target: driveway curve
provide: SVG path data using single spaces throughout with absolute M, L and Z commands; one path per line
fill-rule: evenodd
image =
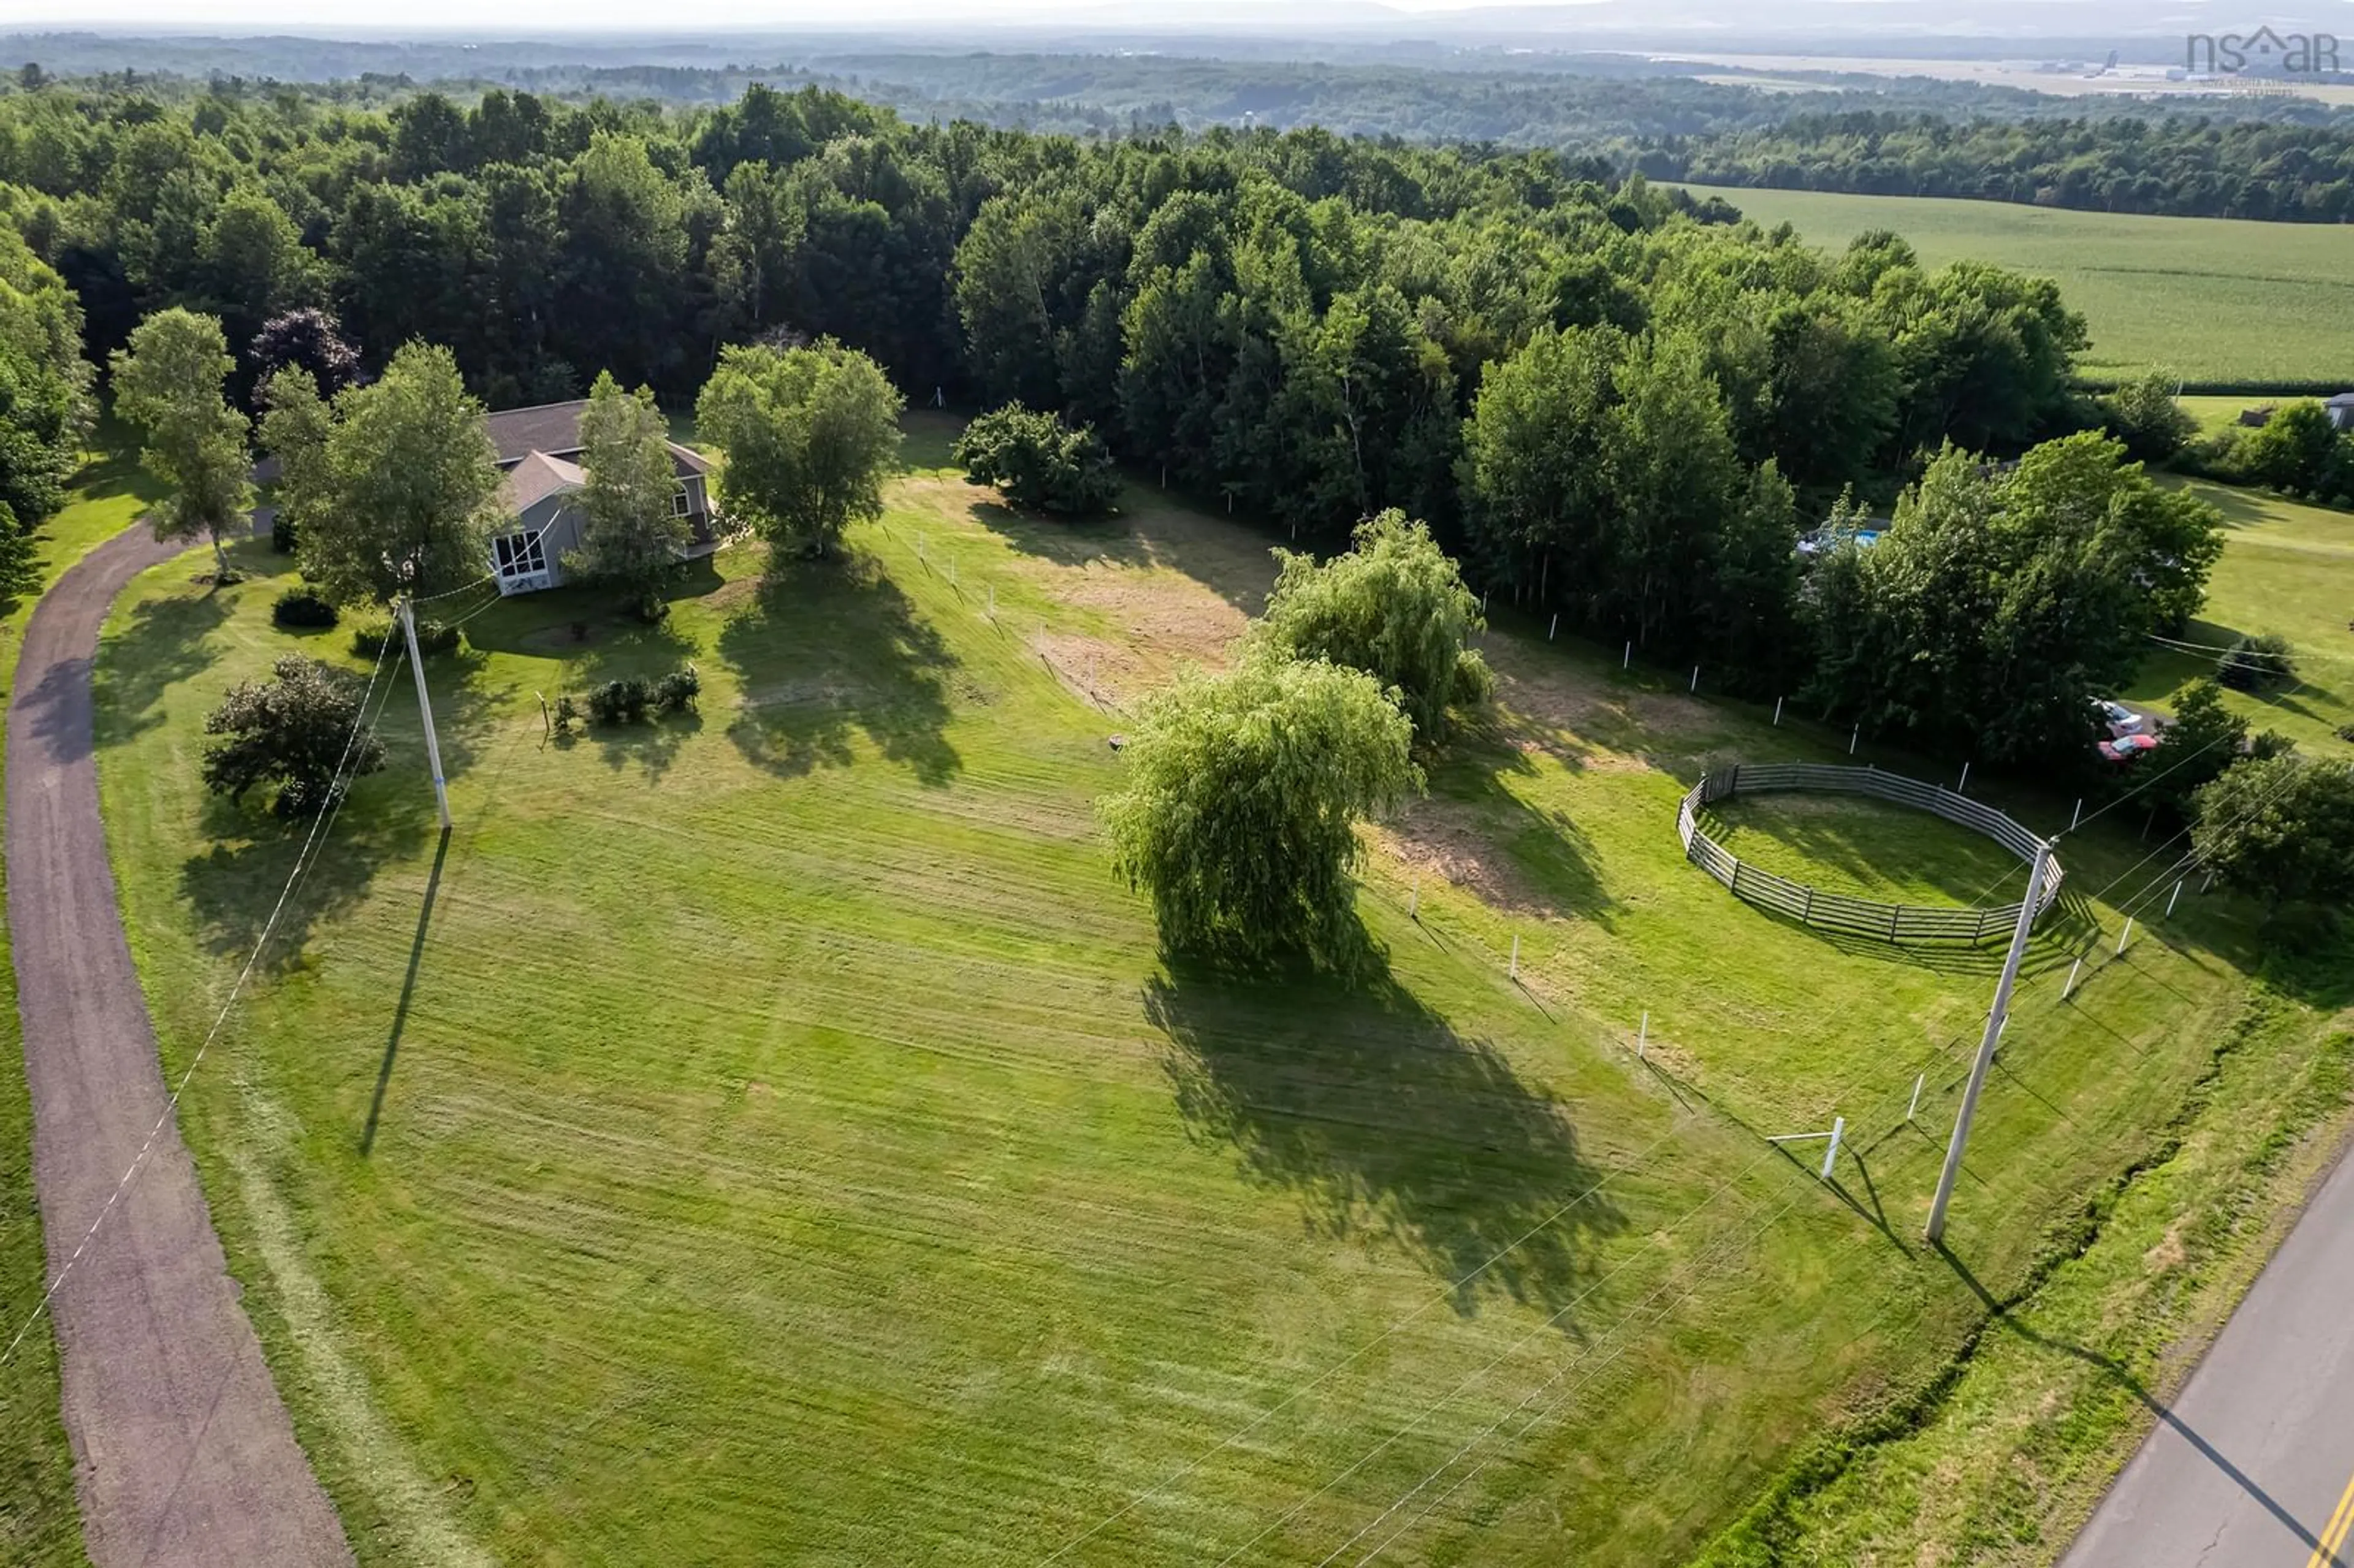
M 210 1222 L 207 1205 L 175 1120 L 167 1120 L 149 1158 L 49 1301 L 60 1354 L 63 1418 L 74 1450 L 86 1548 L 95 1568 L 214 1568 L 349 1563 L 339 1520 L 298 1446 Z M 34 1171 L 51 1279 L 68 1264 L 155 1127 L 168 1101 L 150 1018 L 125 939 L 107 853 L 95 771 L 91 679 L 100 630 L 114 599 L 135 575 L 177 553 L 137 525 L 98 548 L 62 576 L 29 618 L 7 721 L 5 819 L 8 910 L 34 1122 Z

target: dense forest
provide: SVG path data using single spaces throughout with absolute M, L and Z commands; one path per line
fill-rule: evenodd
M 425 93 L 376 113 L 279 89 L 160 104 L 136 92 L 53 84 L 0 98 L 0 205 L 26 242 L 16 270 L 63 281 L 79 304 L 87 355 L 54 368 L 60 397 L 157 313 L 184 307 L 219 321 L 239 400 L 253 397 L 273 320 L 324 306 L 372 370 L 413 341 L 438 345 L 492 407 L 571 397 L 605 371 L 684 408 L 730 343 L 832 338 L 872 355 L 912 399 L 987 407 L 1015 400 L 1096 427 L 1132 471 L 1326 545 L 1389 505 L 1427 521 L 1488 591 L 1559 607 L 1577 623 L 1670 657 L 1721 660 L 1730 680 L 1785 689 L 1814 670 L 1794 544 L 1850 485 L 1888 494 L 1943 450 L 2012 453 L 2088 418 L 2068 385 L 2084 329 L 2050 283 L 1967 262 L 1932 271 L 1884 233 L 1831 255 L 1749 224 L 1700 221 L 1688 200 L 1634 179 L 1612 185 L 1550 154 L 1420 148 L 1299 131 L 1076 140 L 958 123 L 917 126 L 840 94 L 757 89 L 716 110 L 564 103 L 494 90 L 469 106 Z M 1979 565 L 1979 594 L 2095 575 L 2108 598 L 2099 634 L 2056 620 L 2002 655 L 2049 668 L 2059 691 L 2119 679 L 2158 614 L 2132 585 L 2186 556 L 2164 527 L 2021 531 L 2014 555 Z M 1871 700 L 1903 726 L 1937 710 L 1875 689 L 1861 671 L 1828 705 Z M 2082 704 L 2059 702 L 2020 735 L 2019 750 L 2084 729 Z M 2106 448 L 2060 472 L 2069 484 L 2117 471 L 2121 449 Z
M 1889 195 L 1976 198 L 2115 212 L 2338 223 L 2354 221 L 2354 126 L 2211 121 L 2203 117 L 2009 121 L 1978 118 L 1962 125 L 1932 116 L 1881 112 L 1804 113 L 1774 127 L 1728 132 L 1699 139 L 1668 138 L 1637 154 L 1634 165 L 1650 175 L 1702 183 Z

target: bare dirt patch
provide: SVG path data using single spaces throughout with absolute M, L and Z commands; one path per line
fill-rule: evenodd
M 1410 868 L 1469 890 L 1491 906 L 1526 914 L 1551 916 L 1559 912 L 1522 874 L 1510 855 L 1493 841 L 1491 828 L 1476 810 L 1442 798 L 1427 797 L 1412 802 L 1394 819 L 1372 830 L 1374 842 L 1383 851 Z
M 1082 635 L 1041 630 L 1031 638 L 1029 645 L 1066 690 L 1095 705 L 1125 712 L 1152 683 L 1136 650 L 1123 644 Z

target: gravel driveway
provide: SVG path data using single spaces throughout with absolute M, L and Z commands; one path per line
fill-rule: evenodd
M 338 1520 L 299 1447 L 226 1266 L 196 1176 L 173 1121 L 51 1300 L 87 1548 L 96 1568 L 143 1565 L 306 1565 L 351 1562 Z M 51 1278 L 68 1263 L 153 1130 L 167 1101 L 151 1023 L 124 938 L 101 819 L 93 756 L 91 670 L 100 630 L 114 599 L 135 574 L 175 554 L 139 525 L 110 541 L 66 573 L 37 606 L 27 627 L 8 719 L 5 835 L 9 916 L 34 1118 L 34 1168 Z

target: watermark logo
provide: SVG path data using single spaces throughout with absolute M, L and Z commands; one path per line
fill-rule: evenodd
M 2264 25 L 2252 33 L 2192 34 L 2186 40 L 2186 69 L 2192 74 L 2215 75 L 2235 74 L 2252 69 L 2262 73 L 2306 74 L 2332 74 L 2340 71 L 2340 40 L 2330 33 L 2280 33 Z

